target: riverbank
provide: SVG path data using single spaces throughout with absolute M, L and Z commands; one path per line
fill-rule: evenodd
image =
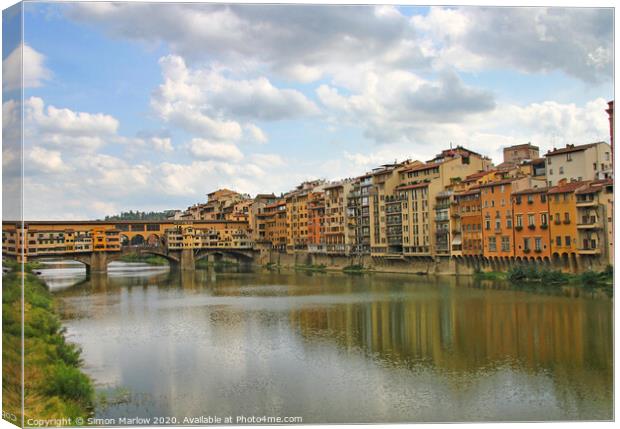
M 603 272 L 606 267 L 601 263 L 594 263 L 594 260 L 586 258 L 578 259 L 568 266 L 562 262 L 522 261 L 505 259 L 499 260 L 456 258 L 447 256 L 433 257 L 373 257 L 369 255 L 328 255 L 302 252 L 292 253 L 283 253 L 270 250 L 261 252 L 256 263 L 268 269 L 284 269 L 311 271 L 370 273 L 384 273 L 447 276 L 473 275 L 479 272 L 506 272 L 513 269 L 528 269 L 546 270 L 576 273 L 597 272 Z
M 63 328 L 57 315 L 51 294 L 45 284 L 31 272 L 32 266 L 27 266 L 24 276 L 24 387 L 25 392 L 24 419 L 41 419 L 45 420 L 71 418 L 72 426 L 77 418 L 86 419 L 92 412 L 94 391 L 91 380 L 80 370 L 81 362 L 81 349 L 66 341 Z M 3 411 L 16 419 L 12 423 L 19 424 L 21 420 L 21 336 L 22 332 L 21 289 L 21 274 L 15 268 L 3 276 L 2 358 L 3 374 Z
M 168 261 L 164 258 L 159 256 L 155 256 L 153 255 L 147 256 L 136 254 L 128 254 L 130 255 L 125 255 L 120 258 L 119 257 L 119 261 L 131 263 L 145 263 L 150 265 L 159 266 L 167 265 Z
M 613 286 L 613 267 L 609 266 L 604 270 L 599 272 L 591 271 L 585 271 L 578 274 L 566 273 L 559 270 L 555 270 L 533 266 L 525 266 L 521 267 L 514 267 L 505 272 L 495 272 L 497 271 L 483 272 L 479 271 L 474 273 L 475 278 L 481 280 L 505 280 L 514 283 L 540 283 L 547 286 L 575 284 L 579 284 L 588 287 L 608 287 Z

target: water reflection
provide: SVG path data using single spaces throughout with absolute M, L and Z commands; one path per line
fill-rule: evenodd
M 604 296 L 575 296 L 575 292 L 560 290 L 547 295 L 519 291 L 501 284 L 483 284 L 462 278 L 423 278 L 400 275 L 347 276 L 342 274 L 223 271 L 212 269 L 189 272 L 124 270 L 122 275 L 95 276 L 57 292 L 70 338 L 83 346 L 86 368 L 103 392 L 121 386 L 133 392 L 131 402 L 97 409 L 99 416 L 208 415 L 301 415 L 305 422 L 381 422 L 432 421 L 612 419 L 612 301 Z M 58 280 L 50 275 L 50 284 Z

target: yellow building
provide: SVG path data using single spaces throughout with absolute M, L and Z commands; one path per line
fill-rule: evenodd
M 293 253 L 297 251 L 306 251 L 308 243 L 308 228 L 309 212 L 308 208 L 309 194 L 314 190 L 318 191 L 322 190 L 323 181 L 314 181 L 312 182 L 305 182 L 298 186 L 294 191 L 290 192 L 284 196 L 286 203 L 287 229 L 287 236 L 286 249 L 287 253 Z
M 413 163 L 399 171 L 400 184 L 396 189 L 396 195 L 401 200 L 402 210 L 402 247 L 404 256 L 437 256 L 437 237 L 441 238 L 441 255 L 449 255 L 453 234 L 449 217 L 450 211 L 446 204 L 450 204 L 451 196 L 443 193 L 451 189 L 464 179 L 476 173 L 483 172 L 489 169 L 491 165 L 490 159 L 474 152 L 461 147 L 453 149 L 444 150 L 432 160 L 424 164 L 420 163 Z M 436 210 L 439 196 L 440 209 Z M 480 178 L 486 178 L 485 174 Z
M 347 198 L 353 187 L 352 180 L 344 180 L 329 184 L 324 186 L 325 194 L 325 212 L 324 216 L 325 242 L 326 250 L 328 254 L 349 254 L 352 250 L 355 244 L 355 218 L 349 215 L 347 208 Z
M 548 190 L 548 200 L 549 206 L 551 250 L 552 259 L 556 261 L 561 259 L 568 263 L 570 259 L 574 263 L 577 253 L 577 212 L 575 191 L 585 185 L 585 182 L 568 182 L 565 180 Z
M 577 252 L 582 263 L 587 266 L 592 265 L 601 260 L 613 265 L 613 179 L 591 181 L 575 191 L 576 202 L 577 240 Z

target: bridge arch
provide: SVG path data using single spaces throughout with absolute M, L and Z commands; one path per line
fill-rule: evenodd
M 155 233 L 151 233 L 147 238 L 146 241 L 146 245 L 150 246 L 151 247 L 160 247 L 162 243 L 159 235 Z
M 145 243 L 145 239 L 143 235 L 141 234 L 136 234 L 131 238 L 130 243 L 133 246 L 139 246 L 144 244 Z

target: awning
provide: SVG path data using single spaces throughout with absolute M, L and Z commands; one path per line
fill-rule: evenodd
M 462 236 L 458 235 L 454 237 L 452 241 L 452 245 L 461 245 L 462 243 L 461 237 Z

